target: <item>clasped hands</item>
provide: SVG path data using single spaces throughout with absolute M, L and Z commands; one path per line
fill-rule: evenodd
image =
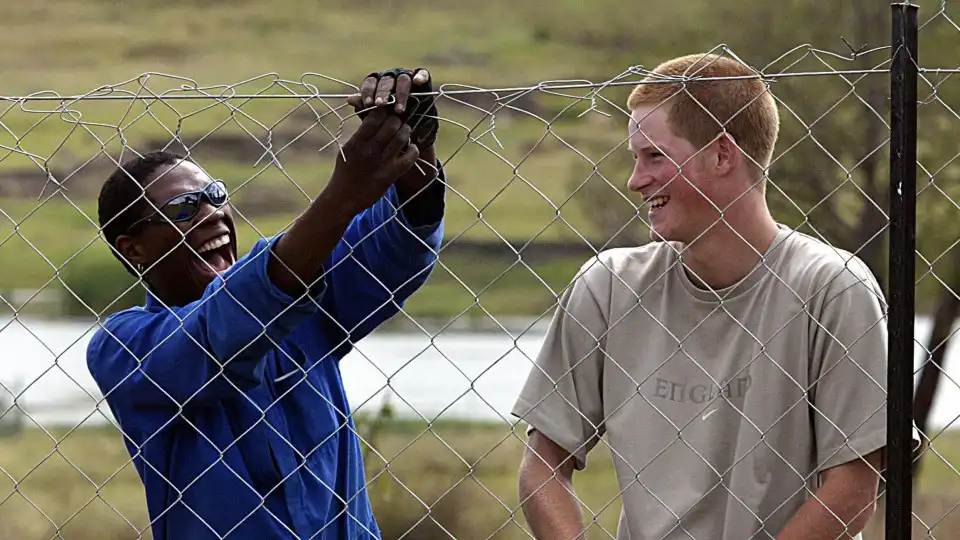
M 436 141 L 439 124 L 430 74 L 427 70 L 420 68 L 413 70 L 402 68 L 396 68 L 369 74 L 362 83 L 359 93 L 349 97 L 347 101 L 363 121 L 373 108 L 389 105 L 391 96 L 394 96 L 393 110 L 404 124 L 410 125 L 411 131 L 411 142 L 417 145 L 421 152 Z

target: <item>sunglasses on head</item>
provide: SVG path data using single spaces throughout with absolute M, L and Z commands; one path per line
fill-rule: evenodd
M 128 229 L 128 232 L 146 223 L 174 223 L 192 220 L 199 214 L 201 203 L 205 200 L 218 209 L 228 201 L 228 193 L 224 182 L 218 180 L 210 183 L 202 190 L 184 193 L 170 198 L 149 215 L 133 223 Z

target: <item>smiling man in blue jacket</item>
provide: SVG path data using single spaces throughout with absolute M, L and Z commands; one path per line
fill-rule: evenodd
M 99 201 L 99 218 L 104 235 L 123 265 L 145 279 L 147 304 L 114 314 L 105 321 L 88 344 L 88 366 L 123 432 L 144 487 L 155 540 L 234 539 L 371 539 L 381 537 L 368 498 L 360 448 L 338 364 L 355 343 L 393 315 L 426 280 L 435 263 L 443 233 L 444 179 L 433 148 L 438 126 L 433 100 L 415 94 L 432 91 L 428 73 L 400 69 L 370 75 L 350 102 L 364 120 L 342 150 L 328 184 L 292 226 L 280 235 L 258 241 L 249 253 L 237 259 L 236 230 L 225 187 L 192 162 L 172 153 L 156 152 L 125 162 L 105 183 Z

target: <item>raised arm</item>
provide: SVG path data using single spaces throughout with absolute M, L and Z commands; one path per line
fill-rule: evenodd
M 369 75 L 364 81 L 360 92 L 347 100 L 362 118 L 368 113 L 367 105 L 379 105 L 392 109 L 412 127 L 411 140 L 420 150 L 419 162 L 399 179 L 383 198 L 353 221 L 327 265 L 330 270 L 328 293 L 324 300 L 324 329 L 335 328 L 337 343 L 349 347 L 399 311 L 410 296 L 424 284 L 435 265 L 443 237 L 446 184 L 445 174 L 436 157 L 435 146 L 438 130 L 437 109 L 433 102 L 431 77 L 426 70 L 419 69 L 414 71 L 399 68 Z M 393 106 L 385 106 L 391 96 L 395 98 Z
M 328 292 L 323 302 L 324 316 L 332 316 L 341 338 L 353 343 L 365 336 L 400 310 L 410 296 L 424 284 L 435 265 L 443 236 L 444 179 L 441 174 L 415 194 L 403 196 L 401 185 L 395 186 L 376 204 L 355 219 L 344 236 L 344 241 L 335 248 L 329 265 Z M 432 168 L 421 164 L 427 171 Z
M 415 145 L 407 146 L 411 130 L 384 109 L 369 115 L 344 147 L 328 185 L 288 231 L 271 240 L 258 242 L 251 252 L 208 286 L 202 298 L 181 308 L 127 311 L 110 318 L 88 346 L 88 367 L 104 394 L 115 403 L 179 407 L 199 404 L 260 385 L 264 371 L 263 358 L 266 352 L 318 309 L 318 301 L 328 294 L 323 265 L 330 257 L 353 218 L 382 197 L 413 164 L 419 154 Z

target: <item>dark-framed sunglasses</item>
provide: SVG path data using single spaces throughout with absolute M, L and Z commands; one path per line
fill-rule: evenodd
M 203 190 L 188 192 L 172 197 L 162 204 L 156 211 L 132 224 L 128 229 L 129 232 L 146 223 L 174 223 L 192 220 L 198 215 L 202 202 L 206 199 L 214 208 L 221 208 L 228 200 L 228 194 L 224 181 L 216 180 L 207 185 Z

